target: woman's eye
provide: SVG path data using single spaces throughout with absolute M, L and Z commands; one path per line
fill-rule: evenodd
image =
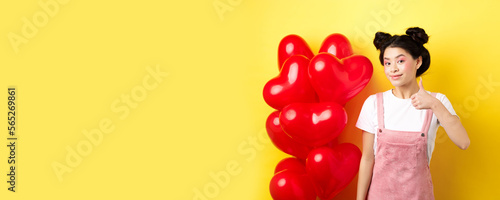
M 383 65 L 388 66 L 391 64 L 388 62 L 387 62 Z
M 400 64 L 404 63 L 404 60 L 400 60 L 399 59 L 398 64 Z

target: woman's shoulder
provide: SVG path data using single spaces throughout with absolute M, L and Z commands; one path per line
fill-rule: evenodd
M 365 99 L 364 105 L 365 104 L 375 103 L 376 95 L 377 94 L 373 94 L 369 96 Z
M 437 95 L 435 96 L 438 100 L 443 101 L 448 100 L 445 94 L 438 92 L 434 92 L 426 91 L 430 94 L 434 93 Z
M 436 94 L 435 97 L 437 99 L 444 105 L 446 106 L 444 107 L 449 107 L 451 106 L 451 102 L 450 101 L 445 94 L 438 92 L 434 92 L 426 91 L 430 94 L 434 93 Z

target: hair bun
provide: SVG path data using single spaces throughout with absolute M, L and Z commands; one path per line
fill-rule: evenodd
M 375 35 L 375 37 L 373 43 L 377 50 L 381 48 L 382 44 L 392 37 L 390 34 L 383 32 L 377 32 Z
M 412 38 L 413 40 L 422 45 L 426 43 L 427 43 L 429 38 L 424 29 L 417 27 L 407 28 L 406 34 Z

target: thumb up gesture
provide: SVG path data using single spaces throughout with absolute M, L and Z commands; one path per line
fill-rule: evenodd
M 414 107 L 419 110 L 424 109 L 430 109 L 437 99 L 432 96 L 425 91 L 422 83 L 422 79 L 421 77 L 419 84 L 419 91 L 411 96 L 411 102 Z

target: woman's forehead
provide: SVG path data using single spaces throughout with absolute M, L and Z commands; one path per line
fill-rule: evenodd
M 399 47 L 389 47 L 385 49 L 384 54 L 384 59 L 392 59 L 404 56 L 405 57 L 406 57 L 410 54 L 404 49 Z

